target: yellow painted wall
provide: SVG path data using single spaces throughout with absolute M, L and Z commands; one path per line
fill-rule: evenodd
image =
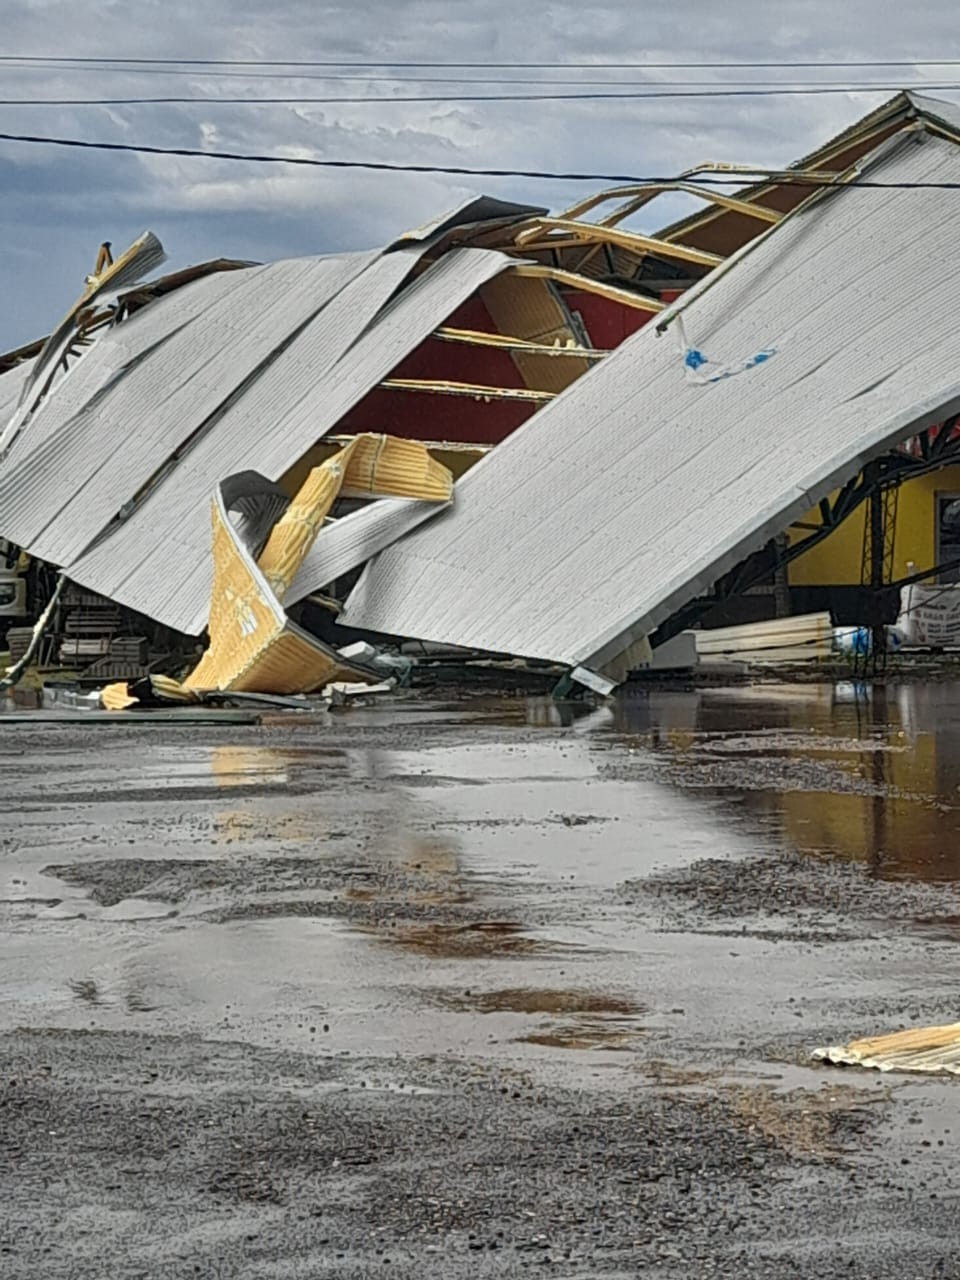
M 819 794 L 813 804 L 809 792 L 788 792 L 775 798 L 774 807 L 781 811 L 785 834 L 801 849 L 826 851 L 851 859 L 870 862 L 877 858 L 887 873 L 927 876 L 945 873 L 935 855 L 951 848 L 949 827 L 945 832 L 943 812 L 928 798 L 938 792 L 938 743 L 936 733 L 906 733 L 897 730 L 897 708 L 889 706 L 889 721 L 880 737 L 872 727 L 859 745 L 855 740 L 838 739 L 838 750 L 824 752 L 821 759 L 877 786 L 883 793 L 873 796 L 839 791 Z M 949 751 L 951 744 L 945 741 L 942 749 Z
M 951 466 L 905 482 L 900 489 L 897 514 L 893 577 L 907 576 L 909 561 L 919 570 L 931 567 L 936 561 L 935 525 L 936 497 L 938 493 L 960 494 L 960 466 Z M 865 503 L 823 541 L 792 563 L 788 571 L 790 584 L 795 586 L 856 585 L 860 584 L 864 528 L 867 507 Z M 792 529 L 788 535 L 791 545 L 809 535 L 803 529 Z M 812 523 L 818 522 L 820 514 L 816 511 L 804 518 Z

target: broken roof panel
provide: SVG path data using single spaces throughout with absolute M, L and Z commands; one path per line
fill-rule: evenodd
M 388 549 L 368 566 L 341 616 L 345 625 L 601 669 L 884 449 L 960 407 L 960 253 L 956 237 L 956 193 L 930 189 L 880 190 L 851 186 L 825 194 L 779 224 L 687 294 L 681 309 L 689 343 L 679 323 L 661 337 L 652 326 L 642 330 L 514 433 L 462 478 L 453 508 Z M 881 146 L 865 168 L 870 179 L 893 183 L 960 182 L 960 148 L 928 133 L 900 135 Z M 710 358 L 709 366 L 690 369 L 690 347 Z
M 789 174 L 803 171 L 826 172 L 842 172 L 859 158 L 873 151 L 883 139 L 907 126 L 915 110 L 906 92 L 899 92 L 892 98 L 801 158 L 787 165 L 783 172 Z M 754 220 L 745 218 L 737 212 L 714 207 L 698 210 L 660 229 L 658 235 L 673 242 L 692 245 L 726 255 L 731 254 L 759 232 Z M 780 181 L 774 178 L 749 183 L 736 192 L 738 199 L 786 212 L 794 208 L 810 195 L 810 189 L 790 180 Z
M 905 95 L 916 113 L 960 135 L 960 103 L 906 90 Z
M 138 313 L 135 317 L 99 334 L 90 350 L 70 365 L 66 373 L 52 384 L 51 391 L 22 428 L 6 452 L 0 472 L 0 493 L 5 492 L 6 479 L 30 455 L 69 424 L 76 414 L 95 399 L 121 371 L 130 371 L 137 362 L 148 357 L 163 343 L 213 307 L 239 283 L 237 278 L 224 274 L 198 280 L 190 289 L 164 299 Z M 54 478 L 40 471 L 21 488 L 22 471 L 16 494 L 4 498 L 5 515 L 20 499 L 30 507 L 38 501 L 46 508 L 52 504 L 53 492 L 46 486 Z M 64 476 L 60 482 L 69 490 L 69 476 Z
M 329 524 L 303 561 L 286 598 L 287 604 L 292 604 L 327 587 L 442 510 L 437 503 L 412 499 L 386 498 L 369 504 Z
M 838 1065 L 854 1065 L 886 1071 L 960 1074 L 960 1023 L 918 1028 L 856 1040 L 846 1045 L 836 1045 L 815 1049 L 812 1055 L 814 1059 Z
M 919 118 L 960 134 L 960 104 L 908 91 L 901 91 L 814 150 L 788 166 L 786 172 L 815 171 L 842 171 L 872 151 L 888 136 L 911 126 Z M 735 211 L 714 208 L 697 212 L 662 229 L 657 235 L 674 242 L 693 245 L 728 255 L 759 233 L 756 223 Z M 809 189 L 797 183 L 791 184 L 775 180 L 749 184 L 737 193 L 739 198 L 785 212 L 794 208 L 810 195 Z
M 24 385 L 31 372 L 34 360 L 27 360 L 1 373 L 0 374 L 0 423 L 6 421 L 15 411 Z
M 211 495 L 223 475 L 252 469 L 275 481 L 483 283 L 515 264 L 494 250 L 453 250 L 390 299 L 399 284 L 420 259 L 419 246 L 380 256 L 376 263 L 294 336 L 256 378 L 250 379 L 205 432 L 196 435 L 177 466 L 167 470 L 91 549 L 63 563 L 71 579 L 180 631 L 197 634 L 206 624 L 211 582 L 209 515 Z
M 113 371 L 111 334 L 89 354 L 111 368 L 113 374 L 81 408 L 18 465 L 5 469 L 0 485 L 4 535 L 46 561 L 62 566 L 79 556 L 158 470 L 290 341 L 291 337 L 336 297 L 348 294 L 350 284 L 371 264 L 374 254 L 357 254 L 325 258 L 287 261 L 209 279 L 200 284 L 223 290 L 217 300 L 190 323 L 179 326 L 163 340 L 145 348 L 136 340 L 149 326 L 150 308 L 143 317 L 148 323 L 134 335 L 139 316 L 116 328 L 120 343 L 128 346 L 126 363 Z M 342 322 L 333 343 L 335 355 L 346 348 L 371 313 L 360 308 L 352 324 Z M 176 312 L 188 306 L 193 285 L 160 303 Z M 387 274 L 387 295 L 401 281 L 411 265 L 399 262 Z M 49 398 L 50 412 L 57 413 L 59 390 Z M 84 358 L 75 371 L 91 377 Z
M 484 195 L 466 198 L 461 204 L 416 228 L 403 233 L 394 244 L 398 246 L 428 241 L 458 227 L 487 222 L 511 222 L 546 214 L 547 208 L 511 202 Z
M 0 434 L 0 447 L 5 449 L 44 394 L 46 381 L 80 336 L 82 316 L 89 313 L 90 309 L 114 301 L 123 290 L 141 281 L 165 260 L 165 252 L 157 237 L 148 230 L 114 261 L 108 257 L 97 273 L 88 277 L 84 294 L 72 307 L 44 344 L 33 365 L 30 377 L 24 385 L 18 411 Z M 103 246 L 101 254 L 110 247 Z

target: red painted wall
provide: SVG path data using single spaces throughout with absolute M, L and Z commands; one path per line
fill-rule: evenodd
M 377 389 L 368 394 L 337 426 L 337 435 L 373 431 L 422 440 L 480 444 L 498 444 L 532 415 L 539 406 L 511 401 L 483 401 L 464 397 Z M 430 337 L 393 370 L 390 377 L 451 380 L 482 385 L 521 388 L 524 382 L 509 353 L 488 348 L 445 342 Z M 606 350 L 613 349 L 652 318 L 649 314 L 582 291 L 563 291 L 569 308 L 579 313 L 593 346 Z M 447 319 L 447 326 L 493 333 L 499 332 L 481 299 L 475 295 Z
M 654 318 L 653 314 L 613 302 L 598 295 L 582 291 L 564 290 L 564 298 L 570 310 L 579 315 L 593 346 L 599 349 L 612 350 Z
M 376 431 L 413 439 L 483 444 L 499 443 L 534 412 L 538 405 L 507 401 L 479 401 L 464 397 L 378 389 L 368 394 L 338 425 L 337 433 Z M 393 370 L 390 377 L 439 379 L 483 385 L 523 388 L 523 380 L 509 353 L 493 349 L 446 342 L 430 337 Z M 496 326 L 480 298 L 475 296 L 453 313 L 445 323 L 450 327 L 497 333 Z

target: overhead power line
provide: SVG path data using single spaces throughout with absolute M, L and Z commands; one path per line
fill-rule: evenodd
M 741 77 L 733 80 L 667 78 L 655 80 L 632 77 L 624 79 L 581 77 L 547 77 L 457 76 L 326 73 L 251 73 L 232 71 L 193 72 L 182 68 L 168 71 L 160 68 L 139 68 L 128 72 L 134 78 L 149 74 L 164 76 L 189 76 L 193 79 L 226 78 L 247 81 L 256 80 L 387 85 L 408 84 L 422 85 L 513 86 L 530 89 L 558 86 L 572 89 L 598 87 L 644 90 L 684 88 L 726 89 L 749 88 L 831 87 L 844 89 L 873 87 L 870 82 L 861 81 L 852 87 L 849 81 L 814 81 L 809 78 L 786 80 L 761 79 L 749 80 Z M 49 68 L 55 70 L 94 72 L 102 69 L 90 67 Z M 915 89 L 926 87 L 923 82 L 911 82 L 908 87 Z M 35 68 L 5 68 L 0 65 L 0 75 L 5 70 L 26 70 Z M 113 68 L 113 74 L 124 74 L 122 69 Z
M 222 78 L 241 80 L 400 83 L 515 84 L 607 85 L 628 84 L 632 81 L 612 79 L 606 72 L 650 72 L 666 70 L 760 70 L 765 66 L 770 70 L 806 69 L 823 71 L 859 68 L 888 71 L 899 65 L 918 71 L 923 68 L 960 66 L 960 60 L 947 60 L 941 63 L 786 64 L 642 63 L 507 64 L 458 63 L 416 64 L 330 63 L 331 70 L 319 71 L 307 69 L 325 64 L 238 63 L 228 64 L 232 69 L 197 62 L 154 64 L 148 62 L 100 61 L 25 61 L 0 57 L 0 71 L 40 72 L 58 75 L 77 73 L 130 78 L 144 76 L 187 77 L 192 80 Z M 512 70 L 515 74 L 509 78 L 479 74 L 486 70 Z M 451 72 L 460 68 L 472 75 L 438 76 L 429 73 L 438 70 Z M 572 73 L 559 80 L 539 73 L 552 70 Z M 650 87 L 669 85 L 672 81 L 648 79 L 640 82 Z M 403 72 L 415 72 L 419 64 L 423 70 L 418 74 L 399 74 L 385 68 L 391 65 Z M 264 70 L 257 67 L 285 65 L 292 68 L 284 71 Z M 582 72 L 603 73 L 603 79 L 587 78 Z M 761 83 L 739 77 L 726 83 Z M 703 83 L 712 85 L 725 82 L 712 80 Z
M 605 75 L 601 78 L 574 73 L 561 78 L 541 75 L 521 75 L 519 67 L 511 77 L 478 74 L 478 67 L 473 74 L 437 76 L 427 71 L 421 74 L 374 73 L 361 69 L 352 73 L 344 70 L 319 72 L 306 70 L 270 71 L 251 69 L 205 69 L 194 67 L 64 65 L 54 64 L 13 64 L 0 62 L 0 74 L 10 72 L 43 72 L 49 75 L 84 74 L 102 77 L 117 76 L 127 79 L 154 76 L 165 78 L 186 77 L 192 81 L 222 79 L 246 81 L 339 83 L 344 82 L 395 84 L 527 85 L 606 86 L 668 87 L 677 85 L 696 86 L 778 85 L 791 82 L 769 78 L 755 80 L 738 77 L 731 79 L 688 80 L 639 78 L 636 73 L 622 80 Z M 597 66 L 593 71 L 602 72 L 607 68 Z M 646 69 L 634 68 L 634 72 Z
M 754 88 L 669 89 L 617 91 L 593 91 L 586 93 L 532 93 L 474 94 L 320 95 L 212 97 L 201 95 L 174 95 L 84 98 L 0 98 L 0 106 L 42 106 L 46 107 L 172 105 L 234 106 L 239 105 L 331 105 L 340 104 L 363 105 L 400 103 L 638 101 L 669 99 L 698 99 L 833 95 L 855 93 L 897 93 L 899 85 L 860 85 Z M 960 91 L 960 82 L 911 85 L 917 91 Z
M 815 61 L 780 60 L 772 61 L 656 61 L 610 62 L 601 61 L 565 62 L 534 61 L 521 62 L 431 60 L 425 61 L 365 60 L 343 59 L 338 60 L 182 58 L 3 54 L 0 63 L 87 65 L 180 66 L 351 68 L 449 69 L 584 70 L 741 69 L 836 69 L 881 67 L 960 66 L 960 59 L 823 60 Z
M 559 181 L 586 181 L 638 185 L 669 184 L 678 181 L 678 177 L 644 177 L 633 174 L 622 174 L 466 167 L 275 155 L 98 141 L 58 137 L 5 133 L 0 133 L 0 141 L 114 152 L 236 161 L 263 164 L 279 164 L 339 170 L 366 170 L 399 173 L 432 174 L 474 177 L 516 178 Z M 707 186 L 724 186 L 757 179 L 814 188 L 837 186 L 845 190 L 866 189 L 901 190 L 960 190 L 960 182 L 889 182 L 867 180 L 841 184 L 826 178 L 807 177 L 796 171 L 745 167 L 741 169 L 730 169 L 721 174 L 684 175 L 682 181 Z

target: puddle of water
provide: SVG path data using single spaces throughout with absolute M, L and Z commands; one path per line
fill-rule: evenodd
M 721 806 L 725 821 L 741 829 L 773 833 L 802 853 L 836 856 L 865 863 L 876 876 L 932 881 L 960 881 L 960 684 L 915 684 L 855 688 L 847 685 L 760 686 L 676 692 L 628 690 L 614 703 L 611 729 L 620 744 L 633 737 L 667 766 L 662 779 L 738 802 Z
M 462 925 L 442 924 L 405 925 L 383 930 L 362 929 L 392 946 L 427 956 L 462 960 L 503 957 L 540 956 L 574 950 L 571 945 L 531 936 L 521 923 L 512 921 L 487 921 Z
M 58 751 L 54 746 L 44 750 L 44 772 L 39 780 L 27 772 L 18 774 L 16 757 L 4 766 L 10 772 L 10 789 L 70 797 L 114 796 L 121 802 L 127 793 L 143 791 L 156 792 L 162 801 L 164 791 L 222 789 L 226 791 L 267 786 L 278 788 L 321 772 L 325 778 L 344 776 L 354 766 L 350 751 L 330 746 L 286 747 L 240 744 L 213 745 L 187 742 L 175 747 L 163 742 L 151 743 L 148 750 L 131 751 L 120 741 L 107 736 L 97 740 L 97 750 L 82 754 Z
M 557 1049 L 574 1050 L 628 1050 L 644 1029 L 603 1022 L 578 1020 L 531 1032 L 517 1038 L 518 1042 Z
M 298 774 L 322 771 L 325 777 L 333 778 L 349 771 L 350 755 L 345 749 L 322 746 L 277 748 L 258 745 L 218 745 L 207 749 L 209 760 L 206 776 L 212 775 L 218 785 L 224 787 L 239 787 L 264 783 L 285 783 L 295 779 Z M 196 776 L 203 777 L 205 772 L 201 769 Z
M 646 1010 L 629 997 L 582 989 L 525 988 L 521 987 L 489 991 L 440 991 L 433 993 L 435 998 L 448 1007 L 485 1013 L 503 1012 L 562 1015 L 573 1014 L 623 1016 L 634 1016 Z
M 657 869 L 761 855 L 785 843 L 814 856 L 859 858 L 882 874 L 933 878 L 938 859 L 960 880 L 953 823 L 960 820 L 960 696 L 946 688 L 894 690 L 865 704 L 830 686 L 632 693 L 559 729 L 546 717 L 542 734 L 520 698 L 511 703 L 511 732 L 417 742 L 415 735 L 337 750 L 196 746 L 180 758 L 181 799 L 159 794 L 156 815 L 137 796 L 112 804 L 113 768 L 127 779 L 168 768 L 169 752 L 160 742 L 104 753 L 83 766 L 91 800 L 69 831 L 76 852 L 43 852 L 63 831 L 54 797 L 37 845 L 36 813 L 16 820 L 17 853 L 8 859 L 10 911 L 42 915 L 35 929 L 17 916 L 0 945 L 7 1023 L 180 1029 L 320 1052 L 394 1054 L 400 1051 L 505 1056 L 569 1072 L 605 1067 L 604 1050 L 648 1050 L 655 1037 L 685 1026 L 687 1041 L 735 1050 L 743 1035 L 772 1042 L 829 1020 L 818 1005 L 894 991 L 908 1001 L 938 981 L 950 999 L 951 967 L 931 941 L 892 963 L 870 943 L 854 940 L 826 956 L 759 938 L 656 933 L 610 890 Z M 39 875 L 44 866 L 116 860 L 125 897 L 102 908 L 80 887 Z M 312 882 L 311 859 L 354 870 L 330 896 L 343 922 L 326 919 L 328 881 Z M 185 887 L 177 918 L 137 921 L 132 915 L 170 912 L 157 883 L 166 874 Z M 237 908 L 212 921 L 189 913 L 223 905 Z M 64 901 L 52 909 L 27 902 L 55 894 Z M 637 1054 L 616 1058 L 635 1070 Z M 243 788 L 265 780 L 261 796 Z M 930 928 L 955 927 L 938 916 Z
M 421 996 L 428 1003 L 456 1013 L 494 1015 L 491 1020 L 509 1042 L 565 1050 L 628 1049 L 646 1029 L 637 1019 L 648 1011 L 646 1007 L 625 994 L 589 988 L 562 988 L 525 986 L 485 990 L 443 988 L 430 990 Z M 533 1026 L 526 1025 L 520 1034 L 515 1034 L 517 1021 L 538 1018 Z M 507 1021 L 495 1016 L 509 1014 Z

